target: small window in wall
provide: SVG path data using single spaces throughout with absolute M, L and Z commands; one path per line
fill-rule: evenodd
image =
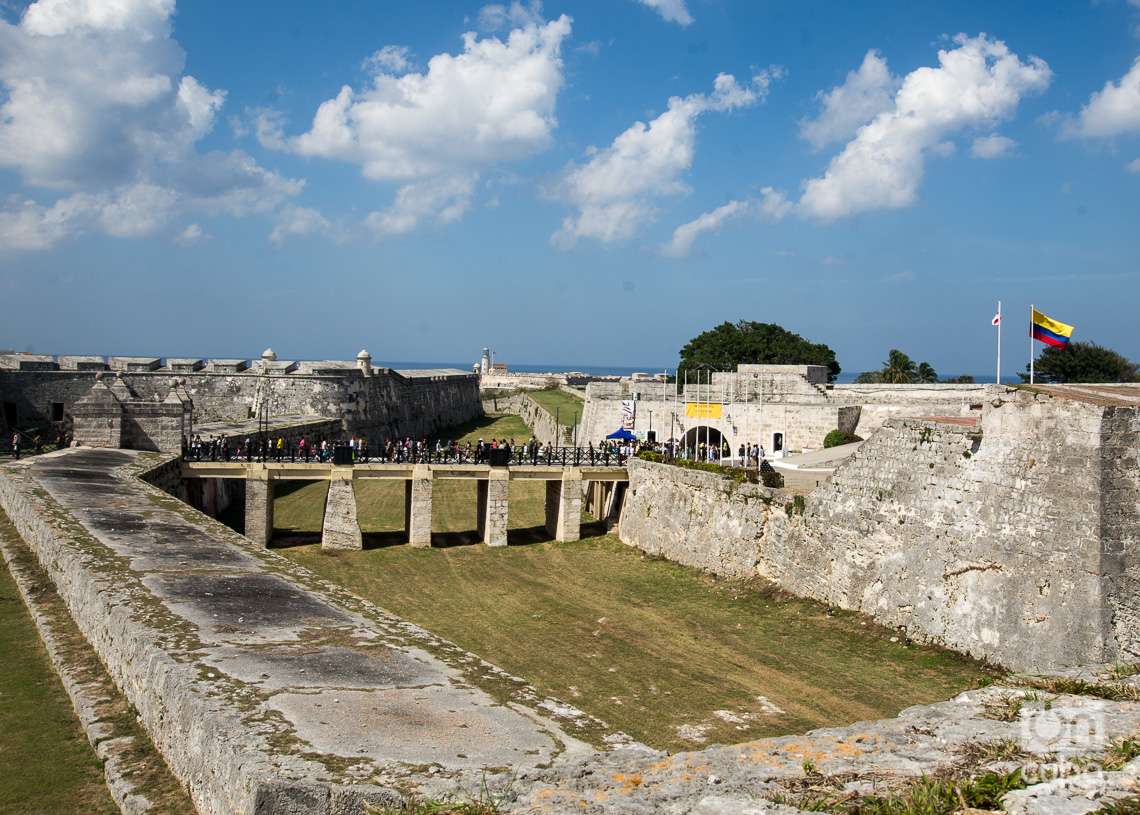
M 772 452 L 775 453 L 782 452 L 784 448 L 784 437 L 782 433 L 774 433 L 772 441 Z
M 18 417 L 17 412 L 17 406 L 15 402 L 11 402 L 5 401 L 3 404 L 3 412 L 5 423 L 9 426 L 16 426 Z
M 51 406 L 51 420 L 54 422 L 62 422 L 64 419 L 64 403 L 57 403 L 53 402 Z

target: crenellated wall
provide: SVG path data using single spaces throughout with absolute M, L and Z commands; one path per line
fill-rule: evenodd
M 797 594 L 868 614 L 919 639 L 940 643 L 1021 671 L 1140 657 L 1140 563 L 1138 526 L 1140 409 L 1112 407 L 1024 393 L 1012 393 L 989 404 L 979 424 L 892 419 L 826 484 L 797 504 L 758 487 L 733 485 L 715 476 L 635 461 L 620 528 L 622 540 L 646 550 L 727 576 L 760 575 Z

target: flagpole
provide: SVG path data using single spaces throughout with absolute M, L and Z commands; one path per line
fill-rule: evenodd
M 996 384 L 1000 385 L 1001 369 L 1001 301 L 998 301 L 998 305 L 997 312 L 998 316 L 997 347 L 997 359 L 996 380 Z
M 1029 353 L 1030 373 L 1030 385 L 1034 384 L 1035 379 L 1034 364 L 1033 330 L 1033 313 L 1035 309 L 1035 306 L 1031 304 L 1030 311 Z

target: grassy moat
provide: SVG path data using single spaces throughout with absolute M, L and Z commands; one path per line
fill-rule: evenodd
M 716 742 L 734 742 L 893 715 L 906 706 L 949 698 L 987 674 L 983 665 L 950 652 L 890 641 L 895 633 L 860 618 L 777 592 L 761 582 L 721 581 L 692 569 L 646 556 L 609 536 L 595 536 L 574 544 L 544 543 L 542 483 L 511 483 L 511 547 L 493 550 L 476 543 L 474 482 L 438 482 L 433 514 L 437 548 L 422 550 L 399 544 L 403 522 L 403 484 L 375 481 L 356 484 L 360 522 L 369 548 L 359 553 L 322 554 L 318 542 L 327 484 L 280 488 L 275 508 L 277 533 L 286 556 L 387 609 L 449 639 L 651 746 L 678 751 Z M 528 436 L 513 416 L 471 430 L 483 438 Z

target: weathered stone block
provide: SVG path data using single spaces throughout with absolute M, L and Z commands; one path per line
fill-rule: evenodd
M 245 481 L 245 536 L 256 544 L 267 547 L 271 541 L 273 529 L 273 483 L 265 470 L 254 465 L 255 469 Z
M 358 522 L 356 501 L 350 467 L 347 474 L 335 472 L 329 484 L 329 491 L 326 503 L 322 532 L 322 550 L 363 550 L 362 536 Z

